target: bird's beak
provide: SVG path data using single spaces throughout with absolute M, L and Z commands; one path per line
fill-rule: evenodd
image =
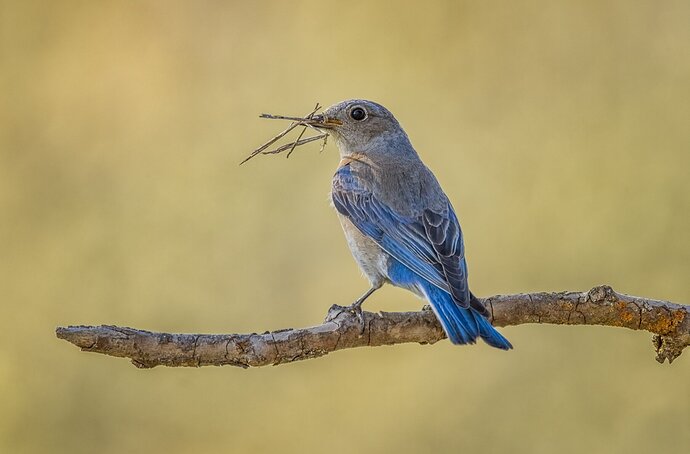
M 332 129 L 336 126 L 342 125 L 341 121 L 333 118 L 329 118 L 322 114 L 317 114 L 319 115 L 314 115 L 309 118 L 306 118 L 301 121 L 304 124 L 320 129 Z

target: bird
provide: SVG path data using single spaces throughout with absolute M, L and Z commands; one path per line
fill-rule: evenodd
M 353 257 L 371 284 L 370 288 L 351 305 L 346 308 L 358 316 L 364 330 L 362 306 L 365 300 L 386 283 L 405 289 L 428 301 L 449 340 L 454 344 L 475 344 L 478 337 L 493 347 L 506 350 L 512 349 L 512 344 L 492 326 L 488 319 L 489 314 L 483 303 L 469 291 L 468 272 L 463 236 L 454 208 L 433 173 L 422 161 L 403 128 L 390 111 L 378 103 L 361 99 L 351 99 L 336 104 L 317 114 L 304 119 L 304 124 L 329 134 L 337 145 L 341 158 L 332 181 L 331 198 Z

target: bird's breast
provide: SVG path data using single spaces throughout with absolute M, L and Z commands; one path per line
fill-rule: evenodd
M 370 238 L 365 235 L 344 215 L 337 213 L 348 245 L 354 258 L 362 271 L 373 284 L 376 285 L 387 281 L 388 265 L 389 255 L 377 244 Z

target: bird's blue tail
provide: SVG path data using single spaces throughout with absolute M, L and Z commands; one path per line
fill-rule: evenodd
M 496 330 L 485 317 L 480 314 L 478 310 L 471 308 L 462 308 L 453 300 L 450 294 L 428 283 L 422 288 L 443 328 L 451 342 L 455 344 L 474 344 L 478 336 L 491 346 L 506 350 L 512 349 L 511 343 Z

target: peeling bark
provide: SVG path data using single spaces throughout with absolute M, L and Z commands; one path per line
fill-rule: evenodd
M 160 365 L 175 367 L 190 367 L 231 365 L 245 368 L 281 364 L 323 356 L 331 352 L 348 348 L 411 343 L 432 344 L 444 338 L 445 334 L 431 311 L 384 313 L 364 312 L 365 329 L 362 334 L 358 317 L 339 306 L 333 305 L 322 325 L 299 329 L 285 329 L 259 334 L 179 334 L 159 333 L 114 326 L 80 326 L 58 327 L 55 335 L 87 351 L 128 358 L 139 368 L 150 368 Z M 673 362 L 690 343 L 690 307 L 669 302 L 631 296 L 615 292 L 610 286 L 602 285 L 585 292 L 537 293 L 493 296 L 482 300 L 489 306 L 493 324 L 500 327 L 534 323 L 565 325 L 596 325 L 620 327 L 651 332 L 658 362 Z

